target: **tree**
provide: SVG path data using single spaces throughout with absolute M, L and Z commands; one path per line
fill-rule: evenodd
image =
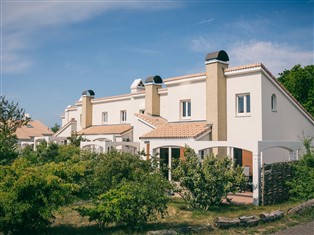
M 53 162 L 42 165 L 35 165 L 29 161 L 24 157 L 20 156 L 10 166 L 0 166 L 0 231 L 6 232 L 27 231 L 29 232 L 40 229 L 50 224 L 54 218 L 53 213 L 60 206 L 66 204 L 71 198 L 75 192 L 79 189 L 79 185 L 74 183 L 74 179 L 83 174 L 84 169 L 75 164 L 55 163 Z
M 314 137 L 310 138 L 305 138 L 304 143 L 304 147 L 305 145 L 306 152 L 302 158 L 294 164 L 292 164 L 294 176 L 292 181 L 286 183 L 291 187 L 291 188 L 290 192 L 292 197 L 295 199 L 308 200 L 314 198 L 314 149 L 311 145 L 313 138 Z
M 142 160 L 139 156 L 123 152 L 111 151 L 105 154 L 100 154 L 94 157 L 89 163 L 90 174 L 87 177 L 87 186 L 89 190 L 92 195 L 98 195 L 108 191 L 111 189 L 116 187 L 124 181 L 139 181 L 139 179 L 142 175 L 152 171 L 151 166 L 149 161 Z
M 17 151 L 16 153 L 17 145 L 17 138 L 15 133 L 18 128 L 28 123 L 29 119 L 25 117 L 25 113 L 24 109 L 18 107 L 18 103 L 9 102 L 4 96 L 0 96 L 0 164 L 8 164 L 12 162 L 17 156 Z
M 66 138 L 70 141 L 70 144 L 78 147 L 80 146 L 81 141 L 85 141 L 86 139 L 81 135 L 76 132 L 72 132 L 70 137 Z
M 300 64 L 294 66 L 291 70 L 285 70 L 279 74 L 280 76 L 278 80 L 304 107 L 314 117 L 314 65 L 309 65 L 302 68 Z
M 140 181 L 124 181 L 116 187 L 111 189 L 107 192 L 99 196 L 97 201 L 95 201 L 92 207 L 79 208 L 77 209 L 82 216 L 89 216 L 90 221 L 96 221 L 103 226 L 113 223 L 119 226 L 127 226 L 133 229 L 140 229 L 143 225 L 149 221 L 153 221 L 157 220 L 157 214 L 162 216 L 166 213 L 168 200 L 166 192 L 171 187 L 168 181 L 158 173 L 143 174 Z
M 54 126 L 53 126 L 50 128 L 52 132 L 56 133 L 60 128 L 60 125 L 56 123 L 55 122 Z
M 180 162 L 178 167 L 174 171 L 174 175 L 178 180 L 180 184 L 179 193 L 182 198 L 183 198 L 190 208 L 197 209 L 208 210 L 210 205 L 218 205 L 222 202 L 223 198 L 227 198 L 227 194 L 230 192 L 234 193 L 239 190 L 244 183 L 244 176 L 241 168 L 239 167 L 234 168 L 230 159 L 226 157 L 216 157 L 212 155 L 207 156 L 201 164 L 195 152 L 190 148 L 186 146 L 185 155 L 186 160 Z

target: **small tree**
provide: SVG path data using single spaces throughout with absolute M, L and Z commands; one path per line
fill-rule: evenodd
M 138 181 L 140 177 L 148 172 L 151 172 L 151 167 L 149 162 L 141 159 L 139 156 L 123 152 L 111 151 L 105 154 L 100 154 L 91 159 L 89 169 L 90 167 L 90 174 L 87 178 L 87 183 L 91 193 L 94 195 L 98 195 L 108 191 L 109 190 L 116 187 L 124 181 Z
M 19 108 L 17 103 L 10 102 L 6 100 L 4 96 L 0 96 L 0 164 L 8 164 L 12 162 L 17 156 L 17 151 L 16 153 L 17 145 L 17 138 L 15 133 L 18 128 L 28 123 L 29 119 L 25 117 L 25 113 L 24 109 Z
M 70 137 L 66 138 L 70 141 L 70 145 L 73 145 L 79 147 L 81 142 L 81 141 L 85 141 L 86 139 L 81 135 L 76 132 L 72 132 Z
M 50 128 L 52 132 L 56 133 L 60 128 L 60 125 L 56 123 L 55 122 L 54 126 L 53 126 Z
M 99 196 L 93 207 L 83 208 L 78 209 L 81 215 L 88 216 L 90 221 L 97 221 L 102 226 L 113 223 L 116 225 L 129 227 L 133 229 L 140 229 L 146 222 L 157 220 L 157 214 L 162 216 L 166 213 L 168 200 L 165 192 L 170 188 L 170 183 L 157 173 L 143 175 L 141 181 L 123 181 L 118 187 L 111 189 L 107 192 Z
M 314 149 L 312 145 L 311 147 L 311 143 L 313 139 L 313 137 L 311 138 L 305 138 L 304 143 L 305 149 L 306 147 L 306 152 L 304 155 L 296 164 L 292 165 L 294 174 L 293 180 L 287 183 L 291 188 L 290 192 L 292 197 L 296 199 L 306 200 L 314 198 Z
M 208 210 L 209 206 L 220 204 L 224 198 L 227 198 L 227 194 L 230 192 L 236 193 L 244 183 L 244 176 L 241 168 L 239 167 L 234 168 L 230 159 L 226 157 L 215 157 L 212 155 L 206 157 L 202 163 L 199 160 L 195 152 L 190 148 L 186 147 L 185 156 L 186 160 L 180 162 L 178 167 L 174 171 L 175 177 L 179 180 L 180 186 L 179 193 L 181 196 L 192 209 L 199 209 Z
M 40 229 L 50 224 L 54 217 L 53 212 L 60 206 L 68 202 L 71 197 L 79 188 L 78 184 L 73 183 L 73 179 L 83 174 L 84 169 L 72 164 L 62 164 L 50 163 L 40 166 L 34 165 L 24 157 L 20 157 L 9 166 L 0 166 L 0 231 L 6 232 L 11 231 L 31 231 Z

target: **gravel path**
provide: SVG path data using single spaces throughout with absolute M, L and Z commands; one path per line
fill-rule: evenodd
M 314 219 L 313 221 L 303 224 L 294 226 L 278 232 L 277 232 L 272 235 L 314 235 Z

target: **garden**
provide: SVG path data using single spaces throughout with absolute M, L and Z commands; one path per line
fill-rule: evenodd
M 210 155 L 201 163 L 193 150 L 186 146 L 184 160 L 179 161 L 173 172 L 174 185 L 161 174 L 158 156 L 152 156 L 150 161 L 143 160 L 140 154 L 136 155 L 115 151 L 104 154 L 100 154 L 81 150 L 74 139 L 82 137 L 74 134 L 70 145 L 64 145 L 42 142 L 35 151 L 30 147 L 18 148 L 15 133 L 16 127 L 27 124 L 27 119 L 23 119 L 23 111 L 14 104 L 2 100 L 0 128 L 0 231 L 4 234 L 149 234 L 174 234 L 195 233 L 236 234 L 269 233 L 285 227 L 314 219 L 313 205 L 302 213 L 287 216 L 286 212 L 291 208 L 314 197 L 314 152 L 310 139 L 305 139 L 304 143 L 306 151 L 303 157 L 293 165 L 293 179 L 286 183 L 290 190 L 288 200 L 280 204 L 256 207 L 252 205 L 236 205 L 228 198 L 228 194 L 238 192 L 245 182 L 242 168 L 234 167 L 229 157 L 217 157 Z M 230 226 L 226 229 L 222 229 L 217 226 L 219 218 L 240 218 L 252 221 L 258 215 L 262 218 L 251 224 L 241 221 L 236 223 L 248 225 L 236 227 Z M 278 212 L 279 216 L 273 215 L 274 210 Z

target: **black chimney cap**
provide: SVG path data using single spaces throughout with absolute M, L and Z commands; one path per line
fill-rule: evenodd
M 229 61 L 229 57 L 228 54 L 223 50 L 219 50 L 221 51 L 211 52 L 213 53 L 208 53 L 206 56 L 205 61 L 216 60 L 225 61 L 225 62 Z
M 153 76 L 151 76 L 146 78 L 145 83 L 145 84 L 150 83 L 160 84 L 164 82 L 163 81 L 161 77 L 157 75 Z
M 95 94 L 93 90 L 85 90 L 87 91 L 83 91 L 82 94 L 83 95 L 85 95 L 88 96 L 86 95 L 91 96 L 95 96 Z

